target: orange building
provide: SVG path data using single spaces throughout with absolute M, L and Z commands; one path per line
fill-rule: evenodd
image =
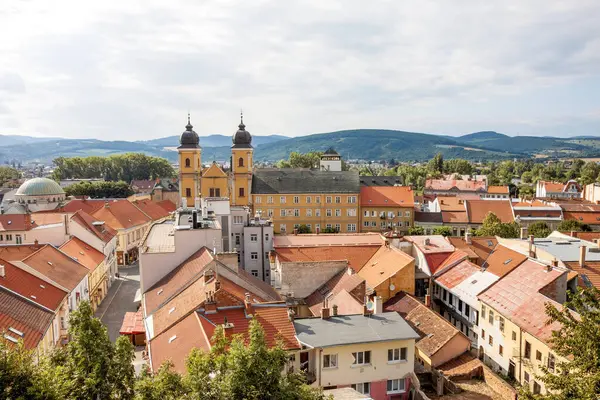
M 400 231 L 406 231 L 414 225 L 414 195 L 412 189 L 407 186 L 362 186 L 360 192 L 361 218 L 361 232 L 377 232 L 392 229 Z

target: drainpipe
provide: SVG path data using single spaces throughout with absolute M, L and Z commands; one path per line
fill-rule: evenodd
M 522 331 L 520 327 L 519 330 L 519 375 L 518 380 L 519 384 L 521 382 L 522 370 L 522 358 L 521 354 L 522 354 L 521 350 L 522 344 Z

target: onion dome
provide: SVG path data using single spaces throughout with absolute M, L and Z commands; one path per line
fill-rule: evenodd
M 241 114 L 241 121 L 238 127 L 239 128 L 232 138 L 233 148 L 252 148 L 251 142 L 252 140 L 251 134 L 244 128 L 246 127 L 243 122 L 243 114 Z
M 188 112 L 188 122 L 186 126 L 186 130 L 181 134 L 180 139 L 180 146 L 177 148 L 199 148 L 199 137 L 197 133 L 193 129 L 193 127 L 190 121 L 190 115 Z

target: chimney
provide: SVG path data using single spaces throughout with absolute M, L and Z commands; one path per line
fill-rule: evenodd
M 338 306 L 334 304 L 332 307 L 332 314 L 333 316 L 337 316 L 338 314 Z
M 215 291 L 219 290 L 220 288 L 220 281 L 216 280 L 215 283 Z
M 586 250 L 587 250 L 586 246 L 582 245 L 580 248 L 579 265 L 583 268 L 585 267 L 586 255 Z
M 105 208 L 109 208 L 110 207 L 109 204 L 108 200 L 106 200 L 104 206 Z
M 198 215 L 197 210 L 194 209 L 192 212 L 192 229 L 197 229 L 198 227 Z
M 527 227 L 521 227 L 520 230 L 520 239 L 523 240 L 527 238 Z
M 381 314 L 383 311 L 383 304 L 382 297 L 380 296 L 376 296 L 374 299 L 374 314 Z
M 552 266 L 554 267 L 558 267 L 558 261 L 555 257 L 552 261 Z
M 4 265 L 0 265 L 0 277 L 4 278 L 6 276 L 5 267 Z
M 245 297 L 244 301 L 245 311 L 247 318 L 251 318 L 253 314 L 253 309 L 251 301 L 251 297 L 250 293 L 245 293 Z
M 570 234 L 571 237 L 575 237 L 576 239 L 577 235 L 577 232 L 575 231 L 571 231 Z
M 429 246 L 430 244 L 430 238 L 425 238 L 424 242 L 425 246 Z
M 471 241 L 472 236 L 471 232 L 467 231 L 465 233 L 465 243 L 469 245 L 473 244 L 472 243 L 472 239 Z
M 217 304 L 214 298 L 214 296 L 212 292 L 208 292 L 207 296 L 207 300 L 205 302 L 205 307 L 204 305 L 205 313 L 208 314 L 213 314 L 217 312 Z
M 325 320 L 330 318 L 330 312 L 329 308 L 323 307 L 321 310 L 321 317 L 324 321 Z
M 425 306 L 429 308 L 431 308 L 431 297 L 428 293 L 426 296 L 425 294 Z
M 34 245 L 37 246 L 39 243 L 38 239 L 35 239 L 34 241 Z

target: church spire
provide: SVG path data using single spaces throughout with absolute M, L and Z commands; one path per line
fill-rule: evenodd
M 245 128 L 245 125 L 243 121 L 243 111 L 241 108 L 240 113 L 240 125 L 238 127 L 242 130 L 246 129 Z
M 188 112 L 188 121 L 186 126 L 186 130 L 188 131 L 192 131 L 193 127 L 193 124 L 192 126 L 191 121 L 190 112 Z

